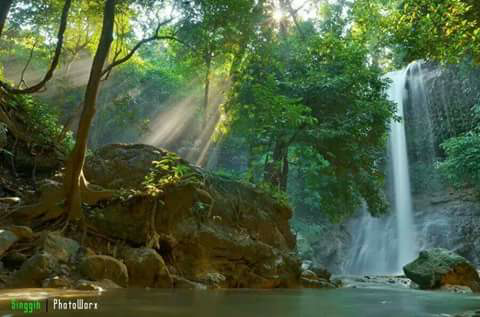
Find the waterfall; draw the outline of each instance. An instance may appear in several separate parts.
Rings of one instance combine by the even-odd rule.
[[[369,214],[366,206],[362,206],[360,215],[349,224],[352,235],[352,246],[350,250],[349,259],[345,266],[345,271],[354,274],[389,274],[401,272],[404,265],[416,257],[418,250],[415,226],[413,219],[413,213],[411,193],[407,146],[404,119],[404,102],[407,96],[407,80],[412,90],[424,92],[423,83],[416,76],[422,75],[420,65],[414,62],[406,68],[399,71],[388,73],[385,77],[390,79],[391,83],[387,92],[389,99],[395,103],[397,108],[397,114],[401,119],[400,121],[392,120],[390,127],[389,146],[389,161],[391,168],[392,206],[394,211],[385,217],[377,218],[373,217]]]
[[[415,258],[417,251],[415,232],[413,221],[413,216],[411,194],[407,147],[405,132],[403,103],[405,96],[405,89],[406,79],[409,69],[388,73],[386,77],[392,80],[388,93],[389,99],[397,104],[397,115],[401,117],[401,121],[391,121],[390,142],[391,156],[393,175],[394,204],[397,230],[397,270],[401,270],[403,266]]]

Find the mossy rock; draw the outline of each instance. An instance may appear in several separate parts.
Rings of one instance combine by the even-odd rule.
[[[403,269],[407,277],[416,283],[423,289],[434,289],[439,288],[444,285],[461,285],[470,287],[475,292],[480,291],[480,278],[474,266],[463,257],[451,251],[440,248],[433,249],[420,252],[419,257],[414,261],[406,265]]]

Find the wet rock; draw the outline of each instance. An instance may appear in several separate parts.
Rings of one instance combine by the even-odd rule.
[[[8,230],[2,229],[0,229],[0,256],[4,254],[13,244],[19,240],[19,238],[12,232]]]
[[[335,287],[339,288],[344,286],[343,283],[343,281],[341,279],[337,278],[333,279],[330,281],[334,286],[335,284]]]
[[[9,206],[15,205],[20,203],[21,199],[18,197],[0,197],[0,204],[11,205]]]
[[[327,279],[325,280],[330,280],[331,274],[327,269],[321,266],[313,266],[309,269],[313,272],[320,278]]]
[[[469,287],[465,286],[455,285],[450,285],[446,284],[448,285],[443,285],[440,289],[440,290],[449,292],[454,293],[465,294],[472,293],[472,291]]]
[[[42,281],[42,287],[45,288],[71,288],[72,286],[72,281],[68,278],[64,276],[54,276],[46,279]]]
[[[458,314],[453,315],[453,317],[480,317],[480,310],[475,310],[477,311],[471,311]]]
[[[172,275],[172,277],[174,288],[189,289],[194,289],[203,290],[207,289],[207,286],[203,285],[203,284],[191,281],[184,278],[176,275]]]
[[[304,270],[303,272],[302,270],[301,276],[308,279],[318,279],[318,277],[313,271],[309,270]]]
[[[322,279],[310,279],[312,278],[301,277],[300,279],[302,283],[303,287],[308,288],[336,288],[336,285],[326,280]]]
[[[170,276],[169,271],[163,259],[155,250],[148,248],[130,248],[124,251],[124,260],[128,270],[129,280],[129,286],[136,287],[168,288],[172,288],[172,280]]]
[[[121,286],[125,288],[128,284],[128,273],[127,268],[125,264],[114,258],[109,256],[101,255],[96,255],[92,256],[88,256],[82,260],[82,261],[79,265],[79,270],[81,274],[91,280],[98,281],[105,279],[109,279]]]
[[[21,240],[33,240],[34,238],[34,234],[31,228],[26,226],[10,226],[9,225],[8,230],[12,232]]]
[[[8,283],[9,287],[39,287],[43,284],[41,282],[53,274],[58,270],[58,263],[55,257],[45,252],[41,252],[34,255],[22,264],[19,270],[14,273]]]
[[[210,288],[217,288],[224,287],[226,284],[226,277],[223,275],[217,272],[207,272],[198,277],[196,280],[202,284],[206,285]]]
[[[310,270],[302,270],[300,280],[304,288],[336,288],[336,285],[329,280],[330,276],[330,274],[326,274],[323,270],[318,271],[328,277],[321,277],[317,275],[314,271]]]
[[[71,261],[75,256],[79,250],[80,246],[77,241],[64,237],[57,233],[51,232],[45,232],[41,237],[39,243],[39,248],[42,250],[47,252],[57,258],[60,262],[67,263]]]
[[[304,260],[303,262],[302,260],[301,268],[302,272],[304,270],[308,270],[312,267],[313,263],[312,261],[308,260]],[[298,247],[298,233],[297,235],[297,249]]]
[[[112,281],[108,279],[104,279],[100,281],[78,280],[75,284],[75,289],[80,290],[86,290],[101,291],[99,292],[109,289],[117,289],[122,287],[118,285]]]
[[[467,286],[476,292],[480,292],[480,278],[476,270],[471,263],[459,255],[446,249],[438,248],[420,252],[419,258],[403,267],[405,275],[417,284],[423,289],[435,289],[447,284]]]

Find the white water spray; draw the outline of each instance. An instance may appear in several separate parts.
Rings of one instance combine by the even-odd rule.
[[[412,206],[407,146],[404,121],[404,102],[407,96],[407,80],[410,87],[415,92],[420,91],[424,95],[424,87],[420,85],[421,81],[417,76],[421,76],[420,68],[414,62],[405,69],[389,73],[385,76],[392,81],[387,92],[389,99],[395,103],[397,108],[397,115],[402,119],[398,121],[392,120],[390,127],[390,151],[389,155],[392,173],[392,206],[395,211],[386,217],[376,218],[369,214],[366,205],[362,209],[362,213],[351,222],[352,245],[344,271],[353,274],[395,274],[401,272],[404,265],[410,262],[417,256],[418,248]],[[419,93],[416,93],[409,98],[415,98],[415,103],[425,103],[425,98],[417,101]],[[412,73],[412,69],[418,70]]]
[[[413,260],[416,256],[417,251],[416,236],[413,218],[409,170],[406,139],[405,132],[403,103],[404,99],[406,79],[408,68],[407,69],[390,73],[386,76],[392,80],[388,93],[389,98],[397,104],[397,115],[401,117],[401,121],[392,121],[391,126],[390,141],[391,155],[393,171],[393,180],[394,202],[397,230],[398,247],[397,270],[400,271],[404,265]]]

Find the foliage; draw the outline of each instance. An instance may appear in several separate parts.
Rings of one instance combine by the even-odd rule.
[[[419,59],[426,59],[437,60],[448,63],[456,63],[467,57],[471,57],[480,63],[480,3],[475,0],[441,0],[437,1],[423,0],[398,0],[394,1],[378,0],[355,0],[356,27],[360,34],[369,39],[370,43],[376,44],[379,49],[384,50],[387,46],[402,58],[404,63]]]
[[[156,196],[163,193],[164,189],[175,184],[195,183],[199,183],[200,181],[199,175],[193,170],[179,157],[175,153],[169,152],[159,161],[153,161],[151,171],[145,178],[143,185],[147,194],[149,195]]]
[[[266,31],[259,38],[248,60],[241,77],[236,84],[226,107],[232,132],[242,135],[250,145],[251,167],[256,166],[261,168],[262,164],[253,164],[262,161],[265,169],[275,156],[276,146],[281,143],[285,148],[283,167],[287,165],[303,177],[305,189],[299,199],[309,201],[309,209],[319,209],[335,217],[339,215],[350,215],[365,199],[373,215],[386,211],[386,204],[382,193],[383,173],[377,158],[382,157],[388,124],[393,115],[393,106],[386,98],[384,91],[387,83],[381,79],[381,70],[367,63],[368,51],[363,44],[349,33],[339,36],[338,31],[343,27],[325,23],[326,30],[318,31],[307,23],[302,26],[303,35],[296,32],[278,38]],[[257,169],[255,180],[260,182],[262,171]]]
[[[478,58],[480,51],[480,4],[474,0],[450,0],[432,1],[404,0],[401,4],[399,10],[392,15],[392,21],[396,21],[394,32],[395,37],[406,47],[409,53],[410,59],[424,58],[437,59],[450,63],[457,62],[465,56],[471,56]]]
[[[446,153],[447,159],[437,165],[440,170],[450,183],[456,186],[471,186],[479,188],[480,180],[480,133],[470,132],[462,136],[451,138],[444,142],[441,146]]]
[[[18,95],[17,96],[13,96],[9,103],[10,106],[15,108],[22,116],[25,121],[24,123],[28,130],[26,132],[32,137],[34,145],[49,147],[58,140],[63,130],[63,126],[58,123],[58,115],[53,108],[46,104],[36,100],[30,96]],[[71,133],[67,133],[65,137],[61,140],[59,144],[67,154],[73,147],[74,143],[73,138]]]
[[[110,63],[126,55],[141,38],[148,38],[169,9],[179,15],[157,31],[161,34],[173,34],[179,42],[150,43],[141,48],[129,62],[115,70],[104,84],[98,98],[97,116],[91,129],[89,146],[95,147],[112,142],[136,142],[145,132],[150,120],[188,97],[188,106],[195,112],[203,96],[205,108],[208,103],[208,87],[210,82],[233,82],[225,93],[229,99],[222,106],[222,125],[216,128],[235,151],[229,158],[237,165],[231,173],[250,181],[282,202],[287,203],[287,195],[296,207],[315,212],[322,211],[338,219],[350,214],[365,200],[372,214],[379,214],[387,208],[382,194],[383,180],[382,160],[389,120],[393,117],[393,107],[384,94],[387,83],[382,77],[381,59],[386,59],[385,46],[398,44],[408,27],[395,22],[397,18],[413,23],[408,15],[413,4],[399,7],[384,0],[357,0],[353,6],[350,1],[326,2],[320,6],[318,16],[310,20],[301,19],[294,10],[277,22],[270,16],[278,2],[266,0],[205,0],[183,1],[127,0],[118,2],[113,46],[109,58]],[[85,82],[76,83],[74,62],[83,59],[89,61],[98,43],[101,24],[102,1],[74,1],[65,38],[62,71],[43,98],[60,111],[64,120],[75,114],[83,99]],[[62,0],[47,0],[31,1],[19,0],[12,11],[2,48],[1,60],[4,65],[14,56],[24,65],[32,52],[34,57],[28,70],[36,71],[48,65]],[[158,195],[170,185],[201,181],[198,174],[177,156],[170,154],[155,163],[143,184],[146,194]],[[58,135],[59,129],[46,106],[39,106],[28,110],[35,123],[50,126],[48,139]],[[202,119],[192,116],[186,133],[190,139],[174,142],[195,146],[195,128]],[[398,56],[411,54],[408,44],[396,50]],[[467,9],[453,16],[471,12]],[[205,95],[198,91],[205,86]],[[219,163],[214,169],[223,169]]]
[[[450,138],[445,141],[441,144],[441,148],[446,152],[446,159],[443,161],[438,163],[437,167],[448,182],[455,186],[470,186],[480,189],[480,124],[473,128],[473,129],[459,136]],[[472,109],[473,114],[478,123],[480,121],[480,103],[477,103]]]

